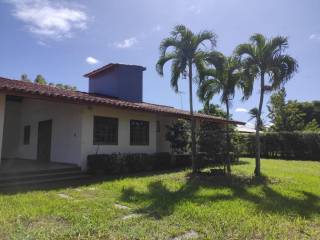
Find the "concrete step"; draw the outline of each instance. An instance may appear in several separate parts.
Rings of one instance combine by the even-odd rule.
[[[19,175],[19,174],[3,176],[0,175],[0,184],[5,183],[14,182],[18,182],[35,180],[48,179],[52,178],[56,178],[76,176],[84,173],[80,172],[82,171],[76,169],[71,171],[71,170],[67,169],[69,170],[65,171],[62,170],[58,172],[57,171],[53,172],[36,172],[38,173]]]
[[[16,188],[16,187],[20,188],[37,187],[41,185],[57,183],[61,182],[62,183],[67,183],[68,181],[83,180],[90,180],[92,177],[89,175],[83,173],[79,173],[77,174],[68,175],[60,176],[49,176],[51,177],[37,179],[37,178],[32,179],[20,180],[5,182],[0,183],[0,188],[1,190],[11,188]]]
[[[43,169],[39,170],[21,171],[0,171],[0,178],[6,177],[19,176],[39,175],[42,174],[50,174],[55,173],[68,172],[81,171],[81,168],[79,167],[74,166],[70,167],[66,167],[54,169]]]

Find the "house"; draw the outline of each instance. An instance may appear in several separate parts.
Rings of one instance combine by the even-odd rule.
[[[236,126],[236,130],[241,134],[255,134],[256,132],[257,131],[253,128],[246,126],[242,124],[240,124]]]
[[[0,159],[5,160],[11,159],[30,160],[41,162],[51,162],[64,163],[76,165],[86,170],[87,155],[97,153],[143,153],[166,152],[170,151],[170,146],[165,138],[166,126],[178,118],[189,118],[189,112],[166,106],[143,102],[143,75],[144,67],[134,65],[116,64],[109,64],[84,75],[89,79],[89,92],[83,92],[59,89],[55,87],[8,79],[0,77]],[[198,126],[200,121],[206,120],[216,124],[228,124],[226,119],[203,114],[194,113]],[[239,124],[235,120],[228,123]]]

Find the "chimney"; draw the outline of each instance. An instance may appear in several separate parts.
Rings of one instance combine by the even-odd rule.
[[[89,93],[92,94],[100,95],[118,98],[124,100],[135,102],[142,102],[143,98],[143,71],[147,69],[141,66],[113,63],[111,63],[84,75],[84,77],[89,78]]]

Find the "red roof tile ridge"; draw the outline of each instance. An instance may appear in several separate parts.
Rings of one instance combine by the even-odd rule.
[[[142,102],[142,103],[126,101],[126,100],[112,98],[104,96],[94,96],[88,93],[84,92],[63,89],[56,87],[45,85],[27,82],[23,81],[0,77],[0,91],[7,92],[14,94],[20,94],[36,96],[50,97],[56,99],[67,100],[77,104],[83,103],[92,104],[101,104],[116,107],[144,111],[160,113],[171,114],[177,116],[189,118],[191,114],[187,111],[163,105]],[[220,117],[213,116],[200,113],[193,113],[196,117],[215,120],[223,122],[227,122],[227,120]],[[241,122],[235,121],[229,121],[238,124],[242,124]]]

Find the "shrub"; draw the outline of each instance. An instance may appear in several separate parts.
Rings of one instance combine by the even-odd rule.
[[[182,168],[191,167],[191,158],[190,154],[182,154],[172,155],[166,152],[160,152],[153,154],[136,153],[130,154],[96,154],[88,156],[87,161],[88,172],[97,175],[101,175],[105,174],[110,175],[118,174],[135,173],[146,171],[169,170],[167,169]],[[199,166],[201,168],[207,167],[209,163],[208,153],[199,153],[197,154]]]
[[[158,152],[160,153],[155,153],[154,156],[153,169],[156,170],[161,170],[170,169],[172,166],[172,158],[170,154],[166,152]]]
[[[316,160],[320,161],[320,133],[300,132],[272,132],[270,133],[265,133],[261,134],[261,157],[268,158],[277,158],[299,160]],[[243,155],[254,157],[255,151],[255,135],[249,135],[243,138],[245,144],[242,145],[244,149],[242,152]]]
[[[211,122],[207,122],[203,121],[200,126],[199,137],[199,144],[200,152],[202,153],[206,153],[211,162],[217,165],[224,164],[228,151],[227,144],[227,137],[226,139],[227,133],[226,126],[219,124],[212,124]],[[235,131],[233,127],[229,126],[229,132],[231,140],[231,143],[229,151],[229,156],[232,163],[238,160],[241,149],[241,145],[242,139],[240,135]],[[201,153],[199,158],[201,159]]]
[[[170,142],[170,146],[173,152],[179,154],[181,154],[187,152],[190,146],[190,126],[189,122],[183,119],[178,119],[170,126],[166,126],[167,130],[166,135],[166,140]]]
[[[176,168],[181,168],[190,167],[192,164],[191,155],[189,154],[177,154],[173,156],[173,167]]]

